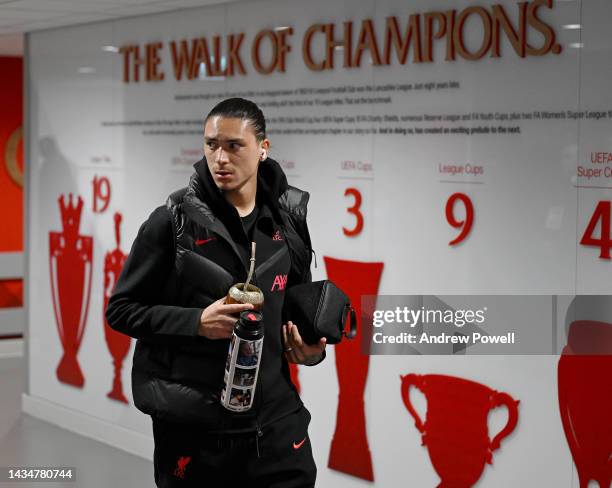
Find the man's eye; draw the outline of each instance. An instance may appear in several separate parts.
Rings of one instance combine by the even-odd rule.
[[[208,148],[213,149],[215,148],[215,143],[213,142],[207,142],[206,145]]]
[[[235,150],[240,148],[240,145],[237,143],[230,143],[230,149]]]

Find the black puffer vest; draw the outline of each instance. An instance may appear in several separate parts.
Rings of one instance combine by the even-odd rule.
[[[174,337],[162,344],[144,339],[138,341],[132,374],[134,398],[138,408],[162,420],[191,424],[204,430],[239,431],[259,428],[300,408],[302,404],[290,378],[281,340],[281,314],[286,287],[310,280],[311,246],[306,221],[307,193],[287,185],[286,178],[279,165],[270,158],[260,164],[258,179],[258,199],[259,215],[252,235],[257,245],[254,283],[264,291],[265,298],[263,311],[265,327],[264,347],[254,404],[251,411],[237,414],[228,412],[220,404],[219,396],[223,385],[224,367],[230,340],[210,340],[203,337]],[[172,217],[174,234],[175,264],[166,284],[164,296],[172,295],[172,304],[177,306],[203,308],[225,295],[233,284],[245,281],[247,275],[249,242],[237,212],[224,198],[213,182],[204,159],[195,165],[196,171],[187,187],[171,194],[166,203]],[[136,355],[146,360],[140,365]]]

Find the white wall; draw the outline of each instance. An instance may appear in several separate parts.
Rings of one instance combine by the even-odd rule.
[[[279,117],[370,116],[556,112],[612,110],[609,63],[612,34],[605,24],[612,11],[607,1],[555,2],[552,8],[541,7],[539,17],[554,28],[562,53],[521,59],[504,40],[502,57],[444,62],[445,40],[435,43],[435,63],[380,66],[369,64],[367,51],[361,68],[343,69],[341,51],[336,51],[334,71],[312,72],[303,63],[301,41],[306,29],[316,22],[334,23],[338,34],[345,20],[355,21],[354,45],[362,19],[373,18],[381,44],[385,18],[395,14],[403,27],[410,13],[468,8],[473,2],[371,1],[356,3],[317,0],[307,3],[264,0],[32,33],[29,52],[30,152],[29,359],[28,407],[44,416],[46,406],[54,404],[53,420],[147,455],[141,436],[150,436],[150,422],[132,406],[129,375],[132,352],[124,362],[123,381],[130,406],[107,399],[113,367],[103,336],[103,256],[114,247],[113,212],[123,213],[121,249],[127,252],[141,222],[171,191],[186,184],[202,144],[201,125],[178,126],[197,132],[183,135],[144,135],[142,126],[104,126],[102,122],[201,119],[226,93],[251,92],[270,121]],[[525,119],[510,121],[372,122],[374,127],[520,126],[520,134],[424,135],[405,136],[384,134],[284,135],[277,132],[287,128],[353,127],[348,123],[291,124],[271,121],[272,157],[283,161],[290,183],[310,191],[309,223],[320,264],[313,277],[325,278],[324,256],[385,263],[378,294],[602,294],[610,292],[609,261],[599,259],[599,249],[578,245],[598,201],[610,198],[610,188],[576,188],[580,186],[611,187],[604,177],[587,181],[576,176],[576,165],[592,167],[591,152],[612,151],[610,117],[603,119]],[[439,481],[400,396],[399,375],[410,373],[458,375],[506,392],[521,401],[519,426],[494,455],[494,465],[486,467],[478,486],[577,486],[559,415],[556,385],[557,356],[372,356],[364,399],[376,487],[435,486]],[[62,351],[53,311],[49,270],[49,233],[62,230],[57,198],[71,192],[85,199],[79,232],[94,238],[91,301],[78,358],[86,380],[83,389],[60,383],[55,373]],[[173,80],[169,41],[238,32],[246,33],[242,52],[249,75],[216,80]],[[311,433],[321,486],[362,487],[368,482],[326,468],[334,428],[338,389],[333,348],[323,366],[301,371],[303,398],[313,414]],[[274,96],[260,92],[305,88],[376,86],[456,81],[460,88],[389,93],[393,103],[293,106],[277,106],[281,101],[345,98],[348,94]],[[167,78],[161,83],[122,83],[122,56],[102,48],[157,41],[164,43],[162,68]],[[264,76],[253,71],[249,49],[258,30],[290,25],[294,31],[286,72]],[[443,216],[447,199],[454,192],[468,193],[475,207],[474,227],[466,240],[457,247],[447,245],[458,233]],[[354,227],[354,216],[346,212],[354,200],[343,195],[347,187],[357,188],[363,196],[364,229],[356,238],[343,235],[342,227]],[[106,176],[112,184],[112,198],[106,213],[92,213],[92,178]],[[462,177],[440,174],[440,165],[482,165],[483,175]],[[483,33],[473,18],[466,28],[466,44],[474,49]],[[371,164],[373,171],[343,170],[343,160]],[[490,419],[491,432],[498,431],[506,417],[497,414]],[[542,43],[538,33],[530,30],[529,42],[536,47]],[[518,15],[515,4],[504,4],[514,23]],[[199,99],[177,100],[174,95],[199,95]],[[313,53],[322,54],[320,38],[313,45]],[[583,29],[565,29],[569,24],[580,24]]]

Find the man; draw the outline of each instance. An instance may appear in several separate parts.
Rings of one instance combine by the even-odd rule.
[[[265,134],[265,120],[260,109],[248,100],[233,98],[217,104],[205,119],[205,158],[194,165],[196,171],[186,188],[171,194],[166,205],[156,209],[141,227],[105,313],[111,327],[138,339],[134,355],[132,383],[135,405],[153,418],[155,479],[157,486],[230,486],[247,481],[251,486],[292,488],[314,486],[316,471],[306,430],[311,418],[290,380],[288,362],[313,366],[324,359],[325,339],[314,345],[304,344],[294,323],[282,324],[281,317],[285,287],[310,281],[311,246],[306,221],[307,193],[289,186],[280,165],[268,157],[270,143]],[[254,284],[264,291],[264,342],[258,382],[252,409],[243,413],[228,412],[220,403],[228,345],[239,311],[251,309],[251,305],[225,304],[226,293],[233,284],[246,281],[252,240],[258,244]]]

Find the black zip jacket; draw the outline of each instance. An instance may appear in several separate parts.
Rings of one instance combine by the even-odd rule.
[[[252,237],[257,242],[256,266],[254,283],[264,291],[264,313],[265,335],[258,383],[252,410],[244,413],[229,412],[219,404],[229,340],[212,340],[197,335],[203,309],[226,294],[232,284],[246,281],[250,243],[236,209],[226,201],[211,176],[205,160],[198,162],[188,187],[171,194],[166,205],[157,208],[139,230],[107,308],[106,317],[111,328],[137,338],[132,371],[132,387],[135,404],[142,411],[164,421],[189,424],[204,431],[232,431],[255,430],[300,408],[302,403],[290,379],[281,338],[281,314],[286,287],[310,281],[311,246],[306,220],[307,193],[289,186],[281,167],[270,157],[259,165],[257,199],[258,214]]]

